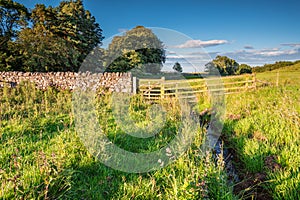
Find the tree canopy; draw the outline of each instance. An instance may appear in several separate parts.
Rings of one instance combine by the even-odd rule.
[[[14,66],[19,65],[16,62],[14,54],[15,52],[13,41],[17,36],[19,28],[26,26],[29,18],[29,12],[26,7],[18,3],[11,0],[0,0],[0,16],[1,20],[0,23],[0,71],[7,70],[14,70]]]
[[[176,62],[173,67],[174,70],[181,73],[183,70],[180,64],[181,63]]]
[[[24,5],[18,3],[11,0],[0,0],[0,19],[1,17],[0,26],[0,36],[1,40],[0,47],[3,47],[3,44],[8,41],[17,36],[17,31],[21,26],[25,26],[27,24],[28,16],[29,18],[29,13],[27,9]]]
[[[284,67],[291,66],[295,64],[300,63],[300,60],[292,62],[290,61],[278,61],[272,64],[266,64],[262,66],[258,66],[253,68],[253,71],[256,72],[261,72],[270,71]]]
[[[162,67],[162,63],[165,62],[165,51],[162,43],[152,31],[142,26],[138,26],[128,31],[122,36],[115,36],[109,46],[107,52],[106,71],[115,72],[117,71],[122,72],[128,71],[132,69],[143,71],[145,72],[156,73],[160,71]]]
[[[225,56],[219,56],[219,55],[212,61],[218,69],[221,75],[231,75],[235,74],[235,73],[238,68],[239,64],[234,60]]]
[[[96,46],[100,44],[103,38],[101,28],[89,11],[85,10],[83,5],[82,0],[77,0],[73,1],[61,1],[58,7],[47,7],[43,4],[37,4],[30,14],[29,23],[18,30],[17,36],[13,42],[13,50],[12,48],[14,62],[19,64],[14,67],[8,67],[8,64],[0,61],[3,67],[2,70],[36,71],[46,72],[47,71],[78,71],[84,59]]]
[[[225,56],[220,56],[218,55],[215,59],[205,65],[205,71],[209,73],[210,74],[215,74],[215,75],[219,74],[223,76],[232,75],[236,75],[246,73],[252,73],[252,68],[249,66],[245,64],[240,65],[233,59],[229,58]]]
[[[245,73],[250,74],[252,73],[252,69],[249,65],[245,64],[241,64],[241,66],[240,64],[236,72],[237,75],[243,74],[247,74]]]

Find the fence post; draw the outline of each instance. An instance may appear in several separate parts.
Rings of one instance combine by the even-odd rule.
[[[176,83],[175,88],[175,97],[178,98],[178,83]]]
[[[249,79],[248,73],[246,76],[246,90],[248,90],[249,84],[248,85]]]
[[[160,90],[161,94],[161,98],[164,98],[165,89],[164,85],[165,79],[165,77],[161,77],[161,85]]]
[[[132,88],[132,92],[133,94],[137,94],[139,86],[139,79],[138,81],[137,77],[133,77],[133,80],[132,85],[133,83]]]
[[[150,100],[151,96],[151,85],[149,80],[148,82],[148,100]]]
[[[277,71],[276,85],[278,88],[279,84],[279,71]]]
[[[256,80],[256,75],[257,74],[253,73],[253,84],[255,91],[257,89]]]
[[[204,90],[207,90],[203,93],[207,93],[208,96],[209,94],[209,88],[207,82],[207,80],[205,80],[204,84],[204,88],[203,86]]]

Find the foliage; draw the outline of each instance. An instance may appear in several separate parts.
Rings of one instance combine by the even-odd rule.
[[[0,0],[0,19],[1,17],[0,26],[0,36],[1,40],[0,47],[3,47],[3,45],[17,36],[17,30],[23,26],[25,26],[27,21],[26,21],[29,15],[28,11],[22,4],[15,2],[11,0]]]
[[[216,65],[211,61],[212,62],[207,62],[209,63],[205,64],[205,70],[203,70],[211,75],[219,75],[220,73]]]
[[[240,64],[236,72],[237,75],[243,74],[248,73],[246,74],[251,74],[252,73],[252,69],[249,65],[245,64],[241,64],[241,66]]]
[[[239,65],[236,61],[225,56],[220,56],[218,55],[214,60],[210,62],[205,65],[205,71],[210,73],[212,74],[216,74],[217,70],[216,72],[217,69],[222,76],[230,75],[234,75],[236,72],[239,66]]]
[[[278,61],[273,64],[266,64],[263,66],[261,66],[253,67],[253,72],[263,72],[270,71],[285,67],[294,65],[295,64],[300,63],[300,61],[290,62],[292,61]]]
[[[115,72],[119,71],[124,72],[133,69],[140,71],[153,73],[157,73],[161,70],[162,64],[165,60],[165,52],[162,43],[152,31],[142,26],[138,26],[128,31],[122,36],[115,36],[112,41],[108,48],[107,52],[106,71],[111,72]]]
[[[31,12],[30,21],[30,26],[23,27],[18,34],[15,41],[11,41],[13,49],[13,55],[12,56],[15,63],[14,68],[6,68],[6,70],[33,71],[38,71],[42,72],[51,71],[77,71],[85,58],[97,45],[101,44],[102,38],[102,31],[99,25],[89,11],[85,10],[83,6],[82,0],[77,0],[75,1],[61,1],[59,7],[47,7],[42,4],[37,4]]]
[[[173,67],[174,70],[181,73],[183,70],[180,64],[181,63],[176,62]]]
[[[14,53],[16,52],[13,44],[13,40],[17,37],[19,29],[27,25],[27,21],[29,16],[29,12],[23,5],[18,3],[11,0],[0,0],[0,57],[0,71],[4,71],[13,70],[15,66],[19,66],[15,59],[19,55]]]
[[[60,37],[65,39],[73,48],[81,54],[78,60],[82,61],[85,58],[87,54],[91,52],[97,45],[101,44],[101,40],[103,39],[102,35],[102,31],[98,23],[96,23],[95,17],[91,15],[89,11],[84,9],[82,0],[78,0],[76,1],[72,1],[70,2],[66,1],[62,1],[59,6],[57,16],[58,20],[56,22],[56,29],[52,31]]]

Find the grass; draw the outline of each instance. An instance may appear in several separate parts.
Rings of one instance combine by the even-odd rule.
[[[278,85],[285,86],[289,86],[291,85],[298,86],[300,81],[300,63],[296,64],[291,66],[285,67],[275,70],[261,73],[257,73],[257,79],[264,81],[266,81],[270,83],[274,86],[277,84],[277,79],[278,81]]]
[[[299,151],[300,145],[300,98],[299,94],[300,88],[299,81],[299,63],[298,65],[279,70],[280,72],[279,87],[273,86],[260,89],[254,92],[232,95],[228,96],[226,100],[227,116],[239,116],[239,119],[233,119],[230,117],[225,121],[223,133],[228,143],[228,146],[235,149],[238,159],[236,165],[238,166],[243,177],[252,178],[259,175],[263,177],[249,188],[244,188],[240,193],[240,198],[245,194],[245,189],[250,189],[249,195],[255,196],[255,190],[259,190],[258,187],[267,194],[274,199],[299,199],[300,171],[300,155]],[[258,78],[266,81],[273,80],[273,73],[256,74]]]
[[[204,135],[199,133],[190,148],[176,161],[161,169],[146,173],[126,173],[115,170],[104,165],[88,152],[76,132],[72,110],[72,93],[67,91],[61,91],[51,88],[45,91],[36,90],[31,84],[24,84],[11,89],[5,88],[0,90],[1,111],[0,142],[0,199],[206,199],[233,199],[233,186],[227,184],[227,176],[223,166],[215,163],[211,153],[202,152],[200,148]],[[98,97],[97,108],[99,121],[103,126],[106,134],[110,140],[120,147],[133,152],[150,152],[167,144],[176,134],[180,123],[180,110],[175,102],[160,102],[166,109],[166,120],[165,125],[156,136],[144,140],[126,135],[118,125],[114,116],[111,96]],[[129,110],[134,121],[142,126],[145,121],[150,121],[148,113],[150,104],[143,102],[140,96],[134,96],[131,102]]]
[[[203,152],[200,147],[205,137],[199,128],[192,144],[183,155],[175,161],[163,168],[145,173],[127,173],[112,169],[103,164],[88,151],[75,128],[75,119],[72,110],[72,93],[68,91],[61,91],[51,88],[44,91],[37,90],[34,86],[25,83],[15,88],[0,88],[0,199],[229,199],[299,199],[300,171],[300,160],[299,147],[300,143],[299,66],[291,66],[279,71],[278,88],[276,83],[277,72],[256,74],[259,80],[271,82],[270,86],[238,94],[228,95],[226,99],[226,117],[221,137],[225,142],[225,148],[230,149],[234,156],[233,160],[241,179],[239,183],[230,184],[228,178],[222,158],[217,163],[212,152]],[[123,109],[115,106],[109,95],[99,97],[96,103],[98,119],[107,137],[116,145],[131,152],[150,152],[162,148],[176,136],[180,126],[185,122],[181,120],[181,111],[176,101],[166,100],[159,103],[166,110],[164,125],[159,131],[156,136],[144,139],[131,136],[125,133],[131,130],[127,122],[134,122],[138,128],[145,128],[152,120],[160,122],[162,119],[160,115],[151,116],[151,104],[144,102],[141,96],[133,96],[127,108],[131,120],[114,115],[114,110]],[[198,109],[203,110],[210,105],[205,98],[198,102]]]

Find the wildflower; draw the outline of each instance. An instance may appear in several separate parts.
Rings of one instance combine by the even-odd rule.
[[[170,148],[168,146],[166,149],[166,154],[169,158],[170,157],[172,156],[172,152]]]
[[[160,167],[163,167],[164,166],[164,162],[160,159],[159,158],[158,163],[160,163]]]

